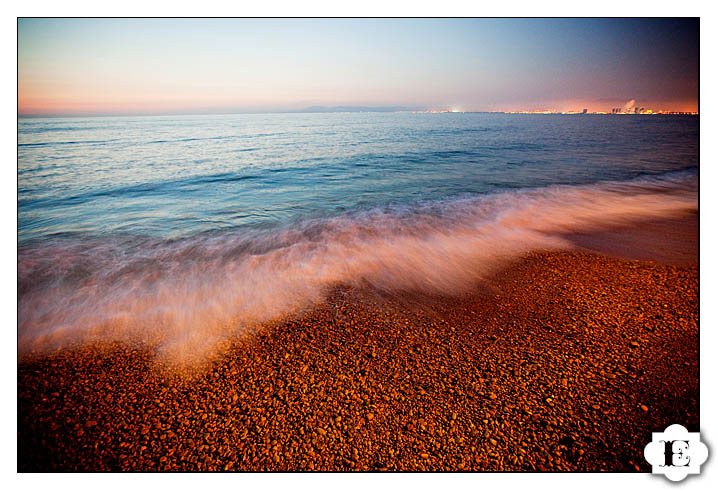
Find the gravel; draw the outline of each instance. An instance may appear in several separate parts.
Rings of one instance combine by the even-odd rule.
[[[190,373],[158,366],[151,349],[120,345],[87,346],[22,359],[18,366],[18,471],[188,470],[227,471],[347,470],[388,471],[432,470],[651,471],[641,454],[652,433],[676,422],[698,432],[698,268],[624,260],[577,252],[534,253],[500,273],[490,285],[462,298],[432,298],[411,294],[386,294],[337,288],[323,304],[297,318],[276,323],[228,343],[220,357]]]

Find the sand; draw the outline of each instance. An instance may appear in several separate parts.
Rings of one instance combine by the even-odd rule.
[[[490,285],[462,298],[427,298],[406,294],[389,296],[338,288],[325,303],[300,318],[267,327],[230,343],[221,357],[190,376],[159,368],[148,350],[117,345],[85,347],[21,360],[18,366],[18,471],[189,470],[537,471],[650,471],[641,453],[652,434],[675,422],[699,431],[698,272],[696,265],[632,260],[576,251],[532,253],[497,275]]]

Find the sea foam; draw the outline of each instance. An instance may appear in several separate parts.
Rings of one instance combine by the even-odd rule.
[[[697,209],[697,175],[690,173],[675,173],[661,177],[578,186],[556,186],[406,206],[387,207],[331,217],[307,219],[269,229],[247,228],[172,241],[130,236],[56,238],[20,247],[18,263],[18,347],[20,355],[66,347],[76,343],[111,341],[155,347],[160,357],[182,365],[208,360],[222,341],[268,322],[303,311],[322,301],[329,290],[338,285],[366,287],[388,292],[418,292],[447,295],[470,292],[503,265],[532,250],[571,248],[564,235],[629,224],[638,220],[667,217]]]

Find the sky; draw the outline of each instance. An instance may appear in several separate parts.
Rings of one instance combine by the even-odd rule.
[[[635,98],[637,105],[656,110],[698,111],[699,24],[697,19],[18,19],[18,115],[86,115],[177,114],[297,110],[311,106],[393,106],[470,111],[569,110],[609,111]]]

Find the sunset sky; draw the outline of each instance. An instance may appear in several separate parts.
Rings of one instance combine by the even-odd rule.
[[[282,111],[317,105],[396,106],[480,111],[537,109],[607,111],[635,98],[637,105],[656,110],[698,111],[698,19],[117,19],[20,19],[18,23],[18,111],[20,115],[80,115]]]

